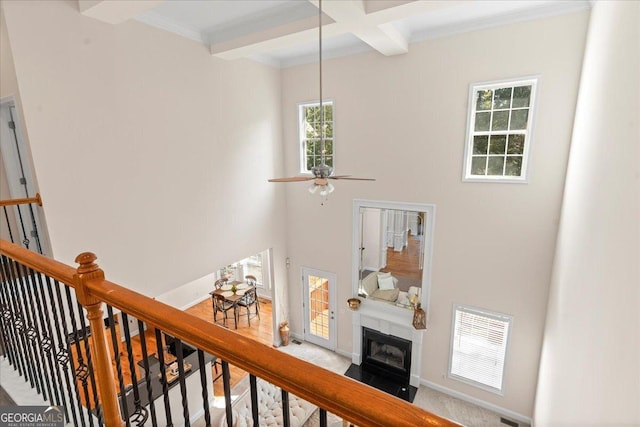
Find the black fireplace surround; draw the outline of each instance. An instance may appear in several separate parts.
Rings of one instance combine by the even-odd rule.
[[[412,342],[398,337],[384,334],[375,330],[362,327],[362,361],[360,365],[351,364],[344,375],[405,400],[409,402],[413,402],[418,389],[410,384],[411,356]]]
[[[362,329],[362,359],[361,366],[364,371],[391,379],[405,384],[409,384],[411,372],[411,354],[412,342],[395,336],[384,334],[375,330],[364,327]]]

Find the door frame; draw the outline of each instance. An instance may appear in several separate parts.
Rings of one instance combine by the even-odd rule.
[[[324,347],[334,352],[337,345],[337,318],[336,314],[337,288],[337,277],[335,273],[324,271],[309,267],[302,266],[301,271],[302,289],[303,295],[302,302],[302,306],[304,325],[303,332],[305,341]],[[328,280],[328,289],[329,299],[328,303],[329,325],[329,339],[323,339],[311,333],[310,328],[311,324],[310,319],[309,290],[307,277],[310,275],[324,278]]]
[[[31,152],[24,137],[23,128],[24,124],[14,95],[0,98],[0,142],[0,153],[6,175],[9,193],[12,199],[30,197],[35,197],[37,190],[36,180],[32,163]],[[31,205],[29,211],[33,218],[41,252],[46,255],[51,253],[48,233],[43,216],[42,207]],[[26,221],[27,235],[24,234],[22,228],[18,227],[21,242],[26,239],[34,240],[32,221]],[[11,120],[14,122],[15,129],[13,131],[3,125]],[[19,206],[13,206],[17,219]],[[19,181],[22,177],[26,178],[24,184]],[[13,108],[13,116],[9,110]]]

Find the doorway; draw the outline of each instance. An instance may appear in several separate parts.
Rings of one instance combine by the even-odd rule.
[[[11,199],[32,198],[36,196],[35,181],[28,152],[21,127],[22,122],[19,118],[14,97],[0,99],[0,153],[1,171],[0,175],[4,183],[1,189],[2,197]],[[24,246],[29,249],[45,255],[50,252],[48,243],[47,234],[41,216],[40,209],[32,204],[10,206],[10,208],[3,207],[2,213],[3,225],[8,226],[3,230],[2,238]]]
[[[309,342],[326,348],[330,350],[334,351],[336,347],[335,291],[336,285],[336,275],[333,273],[326,272],[305,267],[302,267],[303,290],[304,294],[303,302],[304,322],[304,339]]]

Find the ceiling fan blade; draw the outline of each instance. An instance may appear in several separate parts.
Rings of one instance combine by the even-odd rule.
[[[315,177],[299,176],[295,177],[293,177],[279,178],[269,179],[268,182],[290,182],[309,181],[315,179]]]
[[[348,176],[331,176],[327,178],[329,179],[348,180],[355,180],[370,181],[374,181],[377,179],[371,178],[360,178]]]

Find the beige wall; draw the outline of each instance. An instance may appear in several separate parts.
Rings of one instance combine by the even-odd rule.
[[[327,203],[321,206],[319,197],[307,194],[304,184],[287,184],[287,203],[289,207],[288,245],[291,256],[290,291],[293,331],[302,333],[299,276],[300,266],[308,266],[337,273],[339,291],[338,349],[351,352],[351,316],[344,303],[351,294],[351,207],[353,198],[432,203],[437,206],[429,325],[425,335],[422,371],[423,380],[478,398],[528,417],[532,414],[550,276],[588,17],[586,12],[411,44],[408,55],[387,58],[374,53],[326,61],[324,65],[324,95],[335,102],[337,173],[378,178],[374,183],[338,181]],[[541,76],[529,184],[462,183],[462,171],[469,84],[475,82],[539,74]],[[452,303],[466,304],[514,315],[506,372],[504,398],[444,377],[448,369]],[[298,171],[296,103],[317,99],[317,64],[282,71],[284,135],[287,173],[292,175]]]
[[[18,95],[18,86],[14,67],[13,58],[6,28],[4,13],[4,9],[0,7],[0,80],[0,98],[4,98]]]
[[[640,168],[638,164],[640,157],[640,48],[640,2],[597,2],[593,8],[583,69],[562,213],[545,334],[535,412],[536,426],[583,425],[640,425]]]
[[[79,15],[75,1],[2,1],[35,165],[46,208],[54,254],[60,260],[71,264],[78,253],[88,250],[95,252],[108,277],[153,297],[202,277],[231,262],[273,247],[276,280],[285,283],[285,217],[284,192],[268,183],[267,178],[281,174],[280,71],[251,61],[226,62],[213,58],[203,45],[134,21],[113,26]]]

